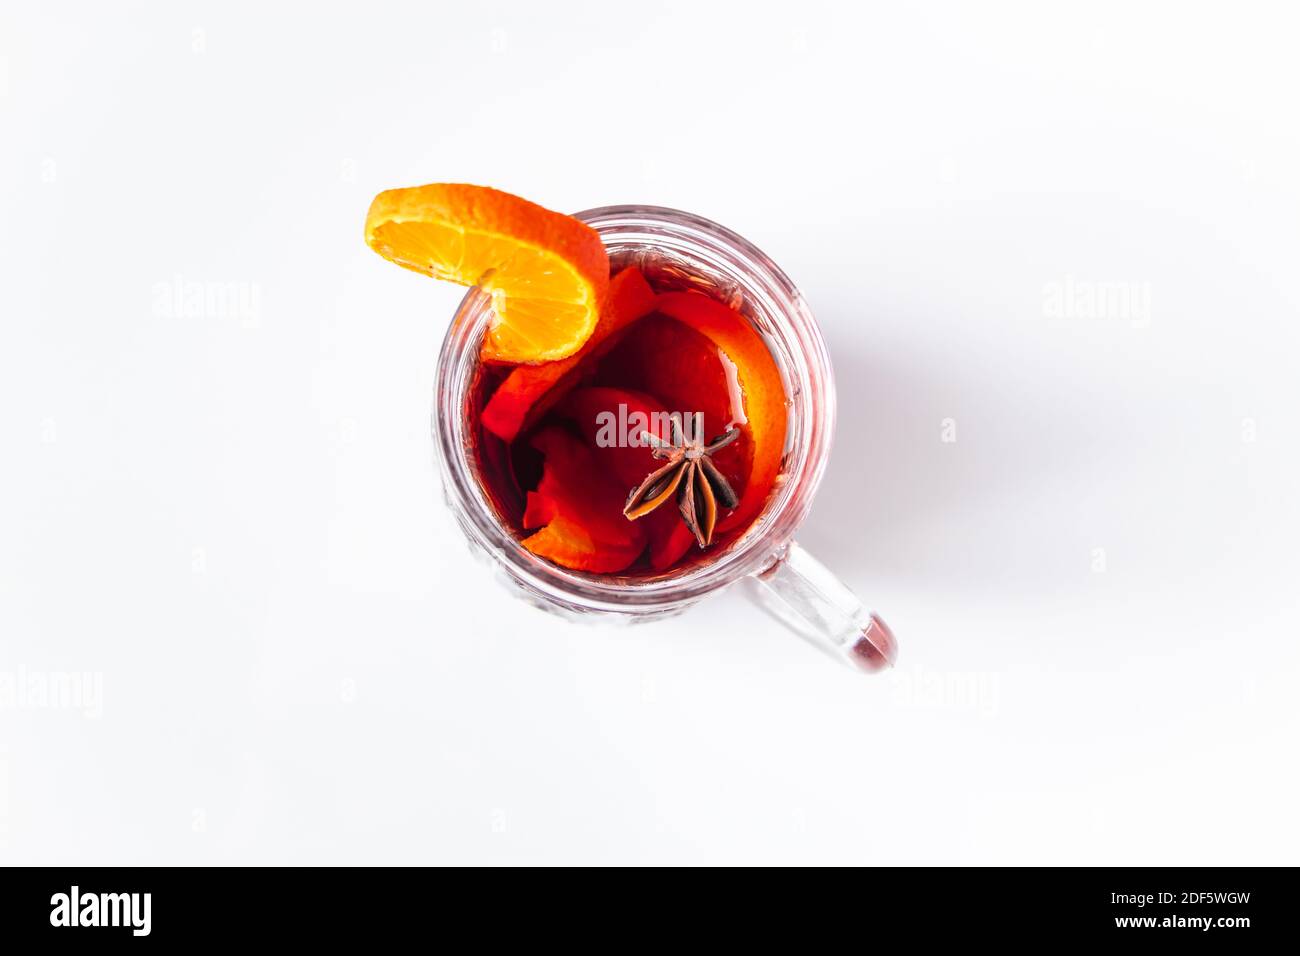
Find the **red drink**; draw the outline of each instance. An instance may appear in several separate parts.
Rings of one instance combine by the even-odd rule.
[[[784,451],[787,402],[780,371],[764,341],[738,310],[690,288],[688,278],[670,271],[645,277],[634,267],[615,266],[597,330],[576,356],[535,366],[481,362],[470,397],[476,425],[473,451],[481,483],[500,520],[534,554],[568,568],[600,574],[643,576],[665,574],[708,559],[751,526],[778,481]],[[629,505],[629,495],[640,487],[641,498]]]

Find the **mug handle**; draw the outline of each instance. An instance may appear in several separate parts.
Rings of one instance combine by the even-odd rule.
[[[869,609],[827,568],[795,542],[791,542],[773,565],[753,575],[755,597],[763,607],[815,646],[846,664],[864,672],[877,672],[893,665],[897,655],[897,643],[892,632],[879,616]]]

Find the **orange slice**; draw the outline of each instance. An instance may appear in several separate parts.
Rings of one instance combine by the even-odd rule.
[[[703,295],[689,292],[671,292],[659,295],[655,310],[690,326],[711,340],[734,366],[734,387],[740,391],[745,421],[736,423],[749,436],[753,450],[752,466],[736,509],[717,525],[719,530],[746,526],[758,516],[778,477],[783,459],[787,424],[786,395],[779,369],[763,340],[742,316],[727,306]]]
[[[625,569],[639,558],[645,546],[644,530],[623,517],[622,509],[627,493],[609,474],[600,471],[586,443],[558,428],[548,428],[535,435],[531,444],[544,455],[543,475],[536,491],[528,492],[523,524],[525,528],[540,528],[521,542],[527,550],[564,567],[598,573],[615,573]]]
[[[732,423],[744,420],[744,396],[733,387],[729,370],[733,365],[712,339],[683,322],[664,314],[651,314],[632,327],[603,363],[600,374],[603,380],[653,397],[664,409],[687,414],[703,413],[705,441],[722,435]],[[753,449],[747,434],[719,451],[714,460],[737,492],[742,494],[751,472]]]
[[[600,413],[616,411],[620,404],[626,407],[628,418],[635,421],[638,414],[651,423],[649,430],[665,441],[671,436],[654,427],[654,413],[667,411],[662,404],[650,396],[640,392],[604,387],[587,387],[572,392],[559,407],[561,413],[572,417],[586,441],[599,467],[616,477],[621,486],[629,492],[664,462],[654,458],[649,447],[616,446],[600,447]],[[683,522],[675,502],[666,504],[638,520],[645,530],[651,565],[656,570],[663,570],[675,564],[695,543],[694,535]]]
[[[630,267],[621,271],[610,280],[607,298],[596,328],[579,352],[569,358],[539,365],[517,366],[495,391],[483,411],[482,420],[485,427],[506,442],[513,441],[520,431],[534,423],[578,382],[580,376],[576,370],[585,366],[589,359],[597,359],[613,345],[619,333],[654,308],[655,294],[638,268]]]
[[[365,222],[366,242],[382,256],[406,268],[463,285],[478,286],[491,295],[496,318],[483,343],[484,359],[512,363],[536,363],[566,358],[579,350],[593,332],[608,285],[609,260],[597,232],[577,220],[492,188],[461,184],[435,184],[382,191],[373,201]]]

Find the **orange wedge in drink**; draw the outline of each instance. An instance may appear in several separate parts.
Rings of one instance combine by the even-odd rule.
[[[583,441],[554,426],[540,431],[532,440],[532,446],[544,456],[542,478],[536,490],[528,492],[522,523],[526,529],[539,529],[521,541],[524,548],[565,568],[598,573],[617,573],[637,560],[645,546],[644,530],[621,515],[626,492],[615,478],[599,469],[591,449]]]
[[[779,369],[762,339],[744,318],[722,303],[694,292],[669,292],[658,296],[655,310],[691,327],[712,341],[731,366],[729,374],[740,397],[743,421],[734,422],[752,442],[752,464],[737,508],[717,525],[719,530],[746,526],[757,517],[776,482],[783,458],[787,426],[786,394]]]
[[[670,440],[670,432],[655,427],[655,414],[666,411],[659,402],[644,393],[608,387],[586,387],[569,394],[559,408],[561,413],[572,418],[601,469],[615,476],[621,487],[628,490],[635,488],[663,463],[654,458],[649,446],[618,445],[601,448],[599,414],[625,405],[630,421],[640,416],[651,424],[648,430],[664,441]],[[683,521],[676,505],[666,505],[639,519],[637,523],[644,526],[651,566],[656,570],[663,570],[675,564],[695,543],[694,535]]]
[[[623,330],[654,308],[655,294],[638,268],[630,267],[621,271],[610,280],[608,294],[601,316],[591,336],[579,351],[567,359],[538,365],[522,365],[513,369],[488,402],[482,414],[483,426],[508,443],[530,424],[537,421],[550,406],[559,401],[578,380],[583,367],[609,349]]]
[[[492,297],[495,320],[485,336],[482,355],[485,360],[530,365],[567,358],[583,347],[595,328],[608,286],[609,260],[598,234],[582,222],[499,190],[466,184],[433,184],[381,192],[373,201],[366,218],[365,240],[378,254],[403,267],[463,285],[480,287]]]

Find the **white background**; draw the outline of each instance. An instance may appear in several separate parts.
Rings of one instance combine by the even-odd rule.
[[[292,13],[264,3],[6,4],[0,19],[0,437],[0,860],[44,864],[311,862],[1297,863],[1298,420],[1296,267],[1300,244],[1297,24],[1280,6],[1119,4],[722,6],[696,3],[304,4]],[[435,352],[461,291],[391,267],[363,246],[362,217],[377,190],[438,180],[491,183],[563,211],[636,201],[689,209],[729,225],[769,252],[802,287],[822,322],[838,371],[841,418],[828,478],[800,539],[884,614],[903,644],[899,668],[875,680],[837,669],[732,592],[649,628],[576,627],[515,602],[472,560],[440,502],[428,430]],[[1151,297],[1146,315],[1053,309],[1067,282],[1077,291],[1118,283]],[[242,290],[250,307],[175,308],[173,284]],[[82,701],[40,699],[31,689],[67,673],[86,674]]]

